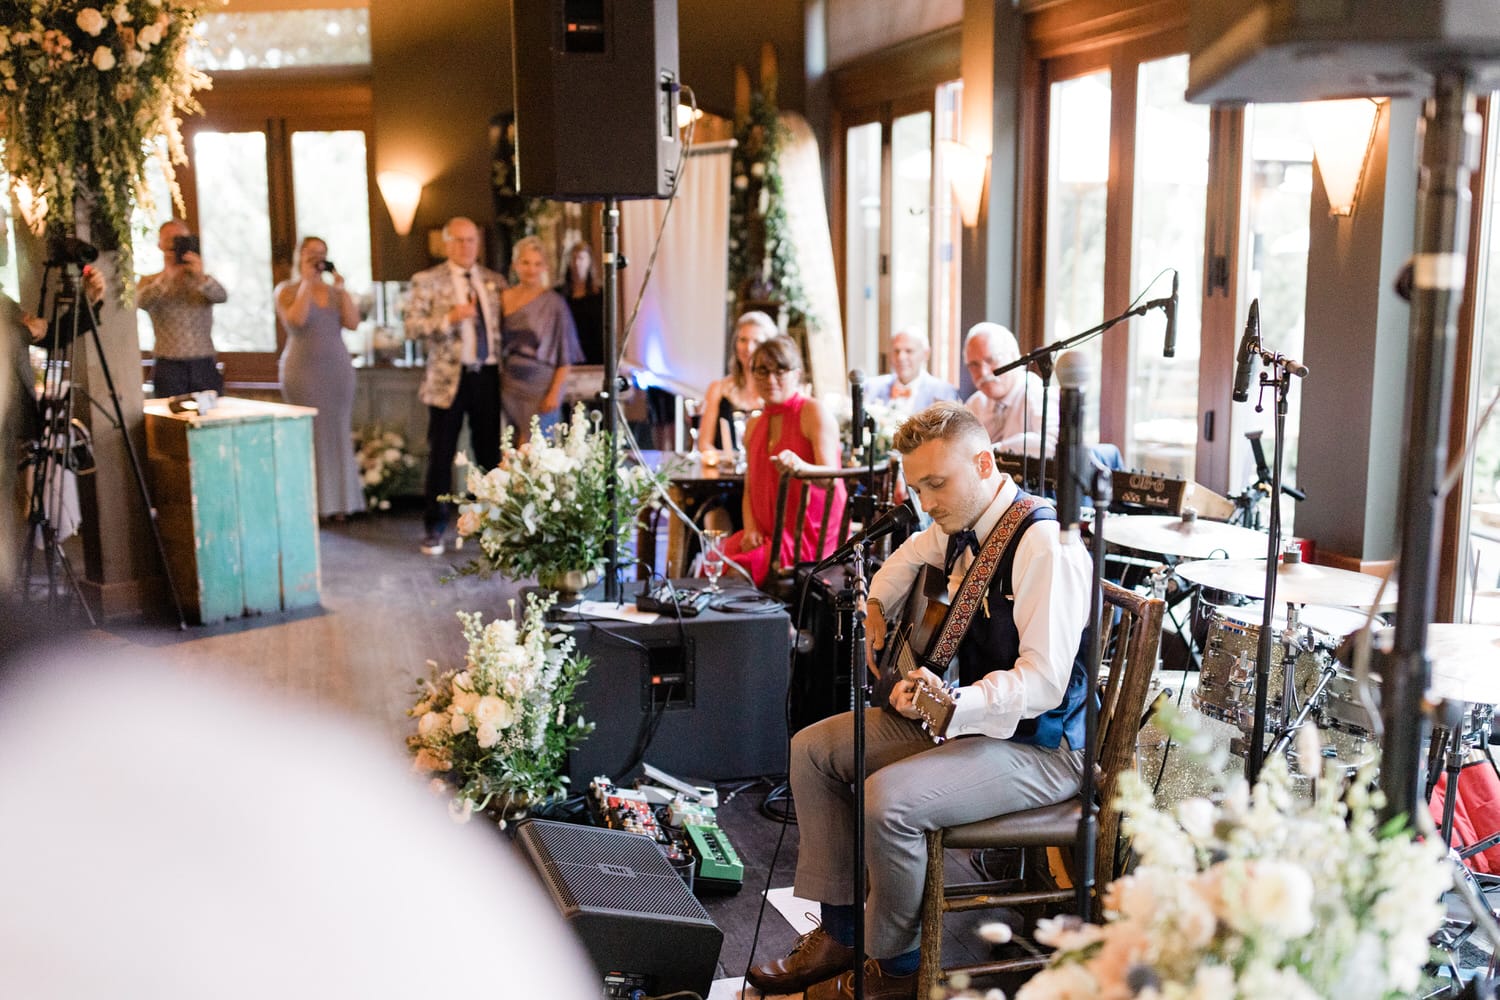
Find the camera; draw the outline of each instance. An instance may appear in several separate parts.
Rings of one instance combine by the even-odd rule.
[[[198,237],[189,235],[190,236],[178,236],[173,239],[173,252],[178,263],[183,263],[185,255],[189,253],[200,254],[201,250]]]
[[[335,265],[329,260],[325,259],[318,263],[318,270],[321,272],[330,273],[336,270]]]
[[[48,259],[44,265],[50,267],[57,267],[67,264],[91,264],[98,258],[99,250],[91,244],[72,236],[60,236],[50,239],[48,245]]]

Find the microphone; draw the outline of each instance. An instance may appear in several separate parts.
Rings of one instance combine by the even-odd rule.
[[[1174,269],[1170,298],[1166,301],[1164,308],[1166,319],[1162,356],[1166,358],[1175,358],[1176,326],[1179,297],[1179,279],[1178,272]]]
[[[1236,402],[1247,402],[1249,397],[1249,388],[1260,346],[1260,328],[1258,302],[1258,298],[1251,302],[1246,324],[1238,350],[1232,398]]]
[[[906,501],[893,507],[870,523],[866,528],[853,536],[829,556],[820,562],[817,568],[821,569],[842,561],[852,555],[856,545],[862,545],[883,537],[899,529],[909,528],[918,522],[918,515],[912,503],[912,498],[908,497]]]
[[[1061,389],[1059,431],[1055,454],[1057,482],[1057,515],[1064,542],[1077,541],[1080,519],[1081,493],[1080,470],[1083,464],[1084,390],[1093,377],[1092,363],[1090,357],[1079,350],[1071,350],[1060,356],[1055,370]]]
[[[857,463],[864,447],[864,377],[861,370],[855,369],[849,372],[851,407],[851,455]]]

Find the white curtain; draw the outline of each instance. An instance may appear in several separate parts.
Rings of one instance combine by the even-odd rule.
[[[731,152],[732,141],[696,147],[690,157],[662,240],[652,277],[624,351],[624,364],[650,372],[662,387],[683,396],[702,398],[710,383],[725,373],[728,316],[727,259]],[[621,248],[629,264],[621,273],[622,332],[637,299],[667,202],[663,200],[631,200],[622,203]]]

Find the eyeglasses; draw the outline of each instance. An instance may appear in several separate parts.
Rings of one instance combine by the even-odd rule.
[[[782,367],[773,368],[765,366],[755,366],[750,369],[753,376],[766,378],[781,377],[794,370],[790,368]]]

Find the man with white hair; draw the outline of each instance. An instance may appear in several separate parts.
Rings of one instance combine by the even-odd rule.
[[[970,329],[964,341],[965,366],[977,390],[964,403],[989,433],[992,444],[1003,451],[1039,455],[1042,439],[1043,385],[1039,376],[1026,369],[1015,369],[1000,376],[993,375],[994,369],[1020,358],[1018,342],[1012,332],[1000,324],[982,321]],[[1059,421],[1056,393],[1048,400],[1045,452],[1049,456],[1055,451]]]
[[[906,328],[892,335],[887,356],[890,373],[873,378],[868,385],[868,398],[872,401],[897,405],[910,414],[919,411],[938,401],[958,401],[958,390],[949,383],[929,373],[926,366],[930,355],[930,344],[925,334],[917,328]]]

